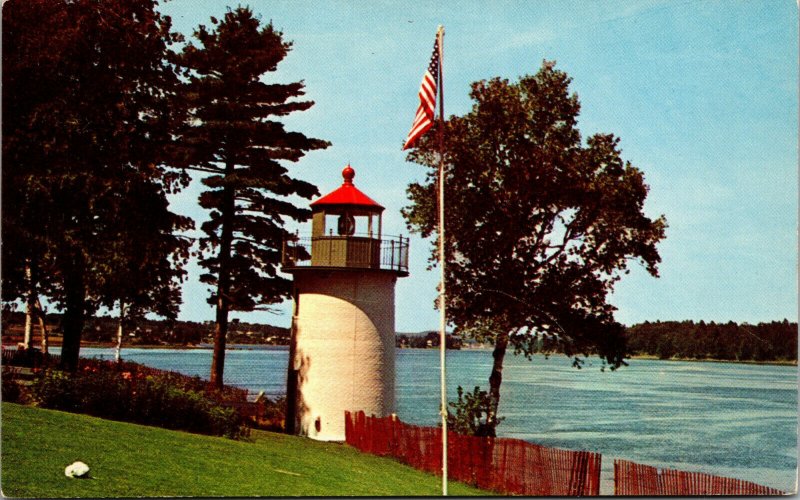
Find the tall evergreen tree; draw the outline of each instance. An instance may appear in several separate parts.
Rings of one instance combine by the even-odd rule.
[[[120,223],[129,213],[147,214],[152,223],[184,227],[186,223],[166,210],[165,193],[179,188],[185,179],[162,167],[175,118],[172,98],[179,80],[166,60],[168,45],[178,37],[170,33],[170,22],[155,11],[157,1],[95,0],[9,0],[3,4],[3,269],[4,300],[16,298],[6,294],[6,276],[18,282],[27,262],[39,267],[46,262],[48,283],[51,297],[64,311],[62,362],[67,369],[76,367],[85,318],[100,302],[103,287],[120,269],[119,260],[132,256],[111,251],[119,242],[130,244],[140,238],[164,238],[146,262],[137,265],[141,287],[176,278],[172,268],[166,277],[158,274],[166,268],[160,264],[182,250],[167,230],[142,234]],[[155,199],[162,201],[154,206],[142,205]],[[9,280],[10,290],[22,289]]]
[[[237,8],[226,13],[222,21],[212,18],[215,30],[200,26],[194,35],[201,46],[187,45],[179,60],[188,69],[191,119],[183,137],[189,153],[188,162],[193,169],[212,174],[202,180],[207,189],[200,197],[200,205],[210,211],[210,220],[201,226],[206,236],[199,241],[204,254],[201,264],[208,272],[201,276],[202,281],[214,287],[208,302],[217,307],[211,381],[221,387],[223,380],[225,347],[229,312],[263,309],[290,296],[290,282],[277,274],[286,217],[303,222],[311,215],[309,210],[295,206],[286,197],[293,196],[310,198],[319,193],[315,185],[290,177],[282,161],[297,162],[307,151],[325,148],[330,143],[295,132],[288,132],[276,118],[311,108],[314,102],[293,100],[304,95],[304,83],[269,84],[262,81],[263,74],[275,71],[292,46],[270,23],[263,27],[248,8]]]

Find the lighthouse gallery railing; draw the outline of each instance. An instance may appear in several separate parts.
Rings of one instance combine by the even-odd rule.
[[[365,268],[408,272],[409,239],[402,236],[383,236],[379,239],[366,235],[355,234],[350,236],[325,236],[305,237],[293,236],[283,241],[282,262],[283,267],[338,267]]]

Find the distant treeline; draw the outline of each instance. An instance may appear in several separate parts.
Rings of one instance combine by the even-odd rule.
[[[748,324],[682,321],[646,322],[626,328],[630,355],[652,355],[660,358],[707,359],[739,361],[797,361],[798,337],[798,324],[785,320],[754,325]],[[126,345],[155,345],[159,344],[182,345],[212,342],[214,322],[172,321],[142,319],[126,326]],[[243,322],[233,319],[227,337],[227,343],[288,345],[290,336],[289,328]],[[116,341],[117,319],[109,316],[98,316],[87,319],[83,339],[96,342],[112,342]],[[439,334],[436,330],[417,333],[397,333],[396,347],[433,348],[439,347]],[[8,343],[13,335],[20,336],[24,318],[23,312],[5,310],[2,314],[3,338]],[[60,335],[61,314],[47,314],[47,320],[55,337]],[[462,348],[462,338],[447,334],[447,349],[458,349]]]
[[[156,345],[160,344],[177,345],[184,345],[213,342],[214,321],[203,322],[138,319],[125,325],[125,343],[132,345]],[[256,344],[289,345],[290,329],[269,325],[242,322],[234,318],[229,325],[227,341],[232,344]],[[118,319],[110,316],[94,316],[86,320],[82,339],[91,342],[116,342]],[[13,334],[19,335],[25,320],[22,312],[5,310],[2,315],[3,335],[4,339]],[[51,325],[51,333],[57,337],[61,335],[60,323],[62,318],[62,314],[47,314],[47,323]],[[38,337],[38,328],[33,328]]]
[[[438,348],[440,345],[440,332],[436,331],[427,331],[414,334],[410,333],[397,333],[396,338],[396,347],[403,348]],[[462,345],[462,339],[456,336],[447,333],[445,342],[447,349],[461,349]]]
[[[744,361],[796,361],[798,344],[798,324],[785,321],[779,322],[760,323],[756,325],[732,323],[696,322],[690,321],[646,322],[627,328],[628,348],[632,355],[653,355],[663,359],[675,358]]]

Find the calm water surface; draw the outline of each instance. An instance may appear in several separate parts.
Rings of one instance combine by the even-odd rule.
[[[795,491],[797,460],[798,371],[796,367],[650,360],[634,360],[626,367],[614,372],[601,372],[599,363],[575,370],[565,356],[535,357],[530,362],[521,357],[507,356],[501,395],[501,415],[507,417],[498,428],[498,434],[555,447],[602,452],[604,469],[611,469],[614,458],[623,458],[647,464],[735,477],[790,491]],[[432,426],[438,424],[439,371],[437,350],[398,349],[396,367],[397,414],[405,422]],[[227,351],[225,362],[225,383],[273,395],[284,394],[288,350],[284,347],[260,347]],[[211,350],[133,349],[123,349],[123,358],[157,368],[208,377],[212,355]],[[449,398],[455,398],[458,384],[471,391],[476,384],[485,389],[492,359],[489,350],[464,350],[447,352]],[[114,359],[112,349],[82,348],[81,355]]]

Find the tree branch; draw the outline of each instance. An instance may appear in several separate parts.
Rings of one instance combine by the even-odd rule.
[[[198,171],[202,172],[213,173],[219,174],[224,172],[224,170],[222,169],[215,169],[196,166],[187,166],[189,167],[184,167],[185,169],[190,170]]]

